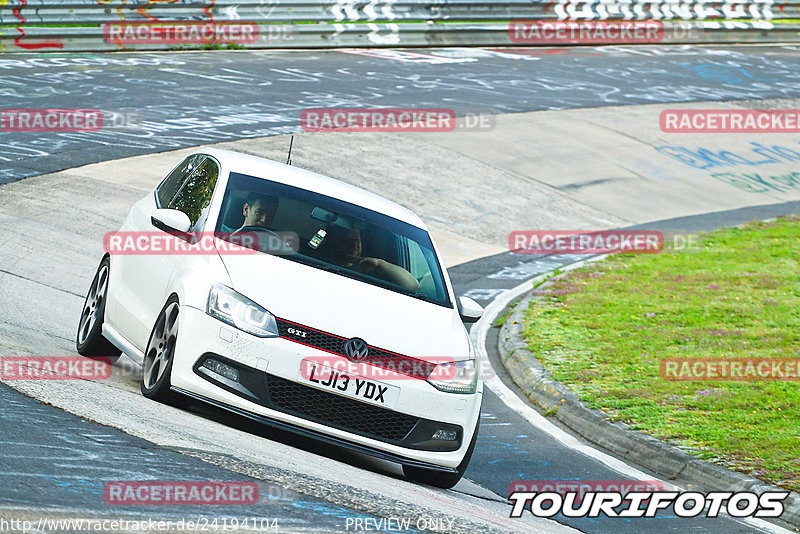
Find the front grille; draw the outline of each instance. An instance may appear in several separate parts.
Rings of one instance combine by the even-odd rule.
[[[340,336],[315,329],[293,322],[278,318],[277,322],[279,333],[282,338],[346,357],[344,350],[344,345],[349,339]],[[370,345],[368,355],[358,363],[368,363],[372,365],[422,379],[426,379],[436,366],[436,364],[384,350]]]
[[[268,392],[271,403],[275,408],[283,412],[357,434],[386,441],[401,441],[408,435],[418,420],[414,417],[347,398],[297,383],[272,375],[268,375]]]
[[[227,391],[264,407],[355,434],[412,449],[443,452],[458,450],[463,440],[463,430],[461,426],[408,415],[332,393],[266,373],[213,353],[206,353],[192,367],[196,374]],[[209,357],[238,369],[238,381],[233,381],[216,374],[202,365]],[[438,429],[454,430],[457,434],[457,441],[436,441],[431,438]]]

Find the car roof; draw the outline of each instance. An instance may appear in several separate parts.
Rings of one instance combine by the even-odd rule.
[[[206,148],[193,153],[212,156],[222,163],[229,171],[274,181],[312,191],[364,207],[426,230],[427,228],[422,220],[410,210],[383,197],[347,183],[310,171],[264,158],[227,150]]]

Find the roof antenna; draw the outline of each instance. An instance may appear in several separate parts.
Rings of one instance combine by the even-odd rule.
[[[293,141],[293,134],[290,139],[290,144],[288,152],[288,155],[286,163],[288,165],[292,165],[291,160],[291,156]]]

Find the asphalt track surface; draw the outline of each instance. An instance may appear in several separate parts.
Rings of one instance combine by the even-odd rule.
[[[318,107],[352,108],[383,107],[450,108],[460,115],[674,102],[714,101],[797,97],[800,85],[796,46],[768,47],[607,47],[560,50],[527,49],[498,51],[465,49],[418,51],[376,51],[359,53],[304,51],[79,54],[3,55],[0,59],[0,103],[3,108],[93,108],[133,115],[134,128],[104,129],[98,132],[24,133],[0,135],[0,183],[30,176],[116,158],[230,140],[300,131],[301,110]]]
[[[120,519],[141,520],[143,515],[142,506],[106,506],[103,500],[104,480],[144,480],[235,481],[256,482],[259,487],[258,504],[248,506],[224,505],[209,507],[195,506],[189,513],[186,506],[174,505],[157,506],[158,519],[176,523],[181,520],[200,522],[223,518],[237,519],[258,518],[259,524],[270,525],[275,520],[282,530],[315,532],[322,531],[338,532],[344,529],[347,517],[377,518],[284,488],[249,478],[174,451],[168,451],[112,428],[102,426],[46,406],[35,400],[19,394],[5,385],[0,385],[0,425],[3,429],[0,469],[3,474],[3,482],[1,504],[19,510],[29,510],[31,518],[46,516],[49,510],[57,516],[81,518],[109,516]],[[143,514],[155,515],[152,508]]]
[[[138,113],[141,127],[83,134],[3,133],[0,139],[0,183],[92,162],[219,141],[299,131],[299,110],[310,107],[402,106],[452,108],[459,114],[509,112],[627,104],[792,97],[800,93],[800,72],[796,47],[718,49],[688,48],[591,48],[551,53],[540,51],[496,54],[479,52],[433,51],[425,54],[434,58],[376,57],[338,52],[223,52],[188,54],[138,54],[39,56],[4,56],[0,61],[0,96],[3,108],[60,108],[89,107]],[[103,491],[98,472],[117,479],[174,478],[204,480],[235,480],[243,477],[46,406],[0,384],[0,403],[7,408],[0,412],[3,452],[0,456],[0,503],[35,510],[47,508],[100,513],[109,511],[96,496]],[[520,479],[619,480],[625,478],[603,463],[568,449],[512,411],[490,391],[485,391],[478,447],[465,477],[503,496],[511,481]],[[458,293],[466,292],[486,305],[499,293],[543,272],[576,261],[578,257],[524,257],[502,254],[449,269]],[[759,532],[758,527],[728,519],[683,519],[665,514],[656,519],[558,519],[585,532]],[[365,514],[282,489],[278,498],[262,499],[258,515],[285,518],[288,528],[342,529],[342,518]],[[799,211],[799,202],[731,211],[646,225],[655,229],[708,229]],[[211,409],[194,406],[197,415],[255,433],[292,443],[292,439]],[[359,460],[310,442],[298,446],[358,465]],[[486,346],[499,373],[501,368],[490,336]],[[76,451],[91,459],[91,467],[76,458]],[[165,513],[185,517],[187,511],[162,509]],[[142,509],[123,510],[132,517],[142,516]],[[221,124],[232,116],[240,118],[237,124]],[[271,495],[269,487],[262,485],[262,495]]]

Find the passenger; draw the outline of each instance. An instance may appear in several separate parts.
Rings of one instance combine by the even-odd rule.
[[[359,229],[347,229],[337,226],[331,226],[327,231],[325,248],[334,264],[387,281],[412,291],[418,291],[419,283],[410,272],[399,266],[382,259],[363,256],[361,234]]]

